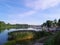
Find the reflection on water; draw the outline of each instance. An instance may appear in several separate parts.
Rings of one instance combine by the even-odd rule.
[[[7,34],[8,30],[4,30],[6,31],[2,31],[0,34],[0,45],[4,44],[7,40],[8,36],[8,32]]]
[[[0,45],[2,45],[8,41],[8,33],[12,31],[16,31],[16,29],[0,29]],[[20,42],[18,43],[17,41],[16,43],[20,44],[19,43],[21,44],[19,45],[30,45],[34,43],[34,40],[33,42],[31,41],[27,41],[25,42]],[[17,28],[17,30],[18,30],[18,29]]]
[[[2,45],[6,42],[8,41],[8,32],[15,30],[13,29],[9,30],[4,28],[2,29],[0,29],[0,45]]]
[[[4,28],[0,28],[0,33],[4,31],[6,29]]]

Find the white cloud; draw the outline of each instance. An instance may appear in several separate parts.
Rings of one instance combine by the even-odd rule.
[[[42,10],[52,7],[57,6],[60,2],[60,0],[25,0],[24,2],[26,3],[24,5],[28,7],[33,9],[34,10],[30,10],[21,14],[13,14],[14,17],[16,17],[15,15],[17,15],[17,17],[21,17],[29,16],[34,14],[38,12],[37,11],[41,10],[42,8]],[[11,7],[10,5],[6,4],[6,6],[11,8]],[[12,8],[16,8],[17,7],[12,7]],[[11,14],[10,16],[12,16]],[[15,9],[15,10],[16,10],[17,9]]]
[[[48,19],[46,20],[50,19],[48,20],[52,19],[50,20],[59,19],[60,18],[60,14],[42,14],[42,16],[45,20]],[[41,17],[40,15],[39,17]]]
[[[13,18],[14,19],[18,19],[23,18],[29,16],[30,16],[36,13],[37,12],[32,10],[27,12],[16,14],[11,14],[7,16],[12,19]]]
[[[31,8],[35,10],[44,9],[51,7],[57,6],[60,2],[60,0],[34,0],[36,1],[32,0],[26,0],[25,3],[26,6]]]
[[[25,0],[25,6],[26,6],[33,9],[34,10],[31,10],[22,14],[18,14],[19,17],[23,17],[32,15],[36,13],[40,10],[42,10],[52,7],[54,7],[60,4],[60,0]],[[53,19],[54,16],[49,16],[47,17],[52,17]],[[55,16],[55,18],[59,17],[57,16]],[[49,13],[48,15],[50,15]],[[52,14],[51,13],[51,15],[52,15]],[[56,13],[56,15],[57,15],[57,14]]]
[[[37,11],[30,10],[32,11],[25,12],[22,14],[17,15],[23,17],[34,15],[33,14],[37,12]]]
[[[53,14],[43,14],[41,15],[41,12],[40,13],[37,11],[44,10],[51,7],[54,7],[56,6],[59,5],[60,2],[60,0],[26,0],[24,1],[24,5],[29,8],[32,8],[33,10],[29,10],[23,13],[18,13],[16,12],[16,14],[14,13],[13,14],[9,14],[8,17],[10,20],[9,21],[10,23],[17,23],[18,22],[18,23],[39,24],[45,20],[47,19],[53,19],[56,18],[57,19],[57,18],[60,18],[60,15],[59,14],[55,14],[53,13]],[[26,21],[26,22],[24,22],[24,20],[21,21],[21,19],[23,19],[24,18],[25,19],[26,17],[36,14],[38,15],[37,13],[39,13],[40,18],[39,19],[38,20],[36,20],[32,18],[33,20],[32,21]],[[19,10],[19,8],[13,6],[10,6],[10,5],[6,4],[7,7],[10,9],[11,8],[11,12],[13,12],[16,11],[18,9]],[[38,21],[39,19],[41,19],[42,16],[42,20],[40,20],[40,22]],[[15,10],[12,9],[15,9]],[[24,9],[26,9],[24,8]],[[10,11],[10,10],[9,10]],[[22,10],[23,11],[23,10]],[[52,10],[51,10],[52,11]],[[56,12],[57,13],[57,12]],[[35,15],[36,16],[36,15]],[[36,17],[35,17],[36,18]],[[29,20],[29,19],[28,19]]]
[[[47,15],[44,15],[47,17],[53,20],[55,19],[59,19],[60,18],[60,14],[51,14]]]

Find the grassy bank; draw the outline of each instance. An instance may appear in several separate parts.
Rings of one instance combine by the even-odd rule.
[[[23,42],[27,42],[28,44],[29,41],[33,41],[41,38],[42,37],[48,36],[52,34],[51,33],[43,31],[37,31],[39,32],[33,31],[30,30],[30,31],[25,30],[27,31],[22,30],[24,31],[17,31],[11,32],[7,35],[9,35],[9,39],[8,37],[9,41],[4,45],[10,45],[8,44],[13,45]]]

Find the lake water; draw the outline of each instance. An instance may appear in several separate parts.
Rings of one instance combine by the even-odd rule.
[[[18,30],[16,31],[20,30],[24,30],[22,29],[9,29],[11,30],[6,29],[1,31],[0,32],[0,45],[4,45],[4,42],[5,44],[8,40],[8,33],[14,31]],[[27,30],[29,29],[24,29]],[[36,31],[37,31],[37,30],[36,29]],[[39,31],[39,30],[38,29],[38,31]]]
[[[6,42],[8,41],[8,32],[15,31],[15,29],[9,29],[11,30],[4,29],[6,30],[0,31],[0,45],[2,45]]]

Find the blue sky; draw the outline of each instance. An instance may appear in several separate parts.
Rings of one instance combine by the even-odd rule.
[[[60,0],[0,0],[0,21],[5,21],[7,23],[16,24],[14,23],[26,24],[24,23],[29,24],[38,24],[36,25],[41,24],[47,20],[51,20],[58,19],[60,18]]]

